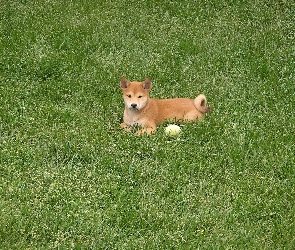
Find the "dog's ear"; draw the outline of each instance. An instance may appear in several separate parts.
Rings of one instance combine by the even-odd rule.
[[[152,86],[151,80],[152,79],[148,78],[142,83],[142,87],[147,90],[151,90]]]
[[[120,85],[121,89],[127,88],[130,84],[128,80],[124,77],[121,77],[120,81]]]

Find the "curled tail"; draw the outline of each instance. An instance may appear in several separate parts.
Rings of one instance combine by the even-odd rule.
[[[197,110],[198,109],[201,113],[205,113],[207,112],[213,108],[213,106],[207,106],[207,100],[204,94],[201,94],[197,96],[194,100],[194,104]]]

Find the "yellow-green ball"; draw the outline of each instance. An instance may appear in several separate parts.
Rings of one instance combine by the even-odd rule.
[[[177,135],[181,132],[181,128],[179,126],[172,124],[174,125],[168,125],[165,129],[165,134],[168,135],[173,136]]]

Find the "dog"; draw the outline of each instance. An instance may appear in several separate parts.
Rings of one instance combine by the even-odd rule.
[[[152,84],[150,78],[147,78],[144,82],[129,81],[123,77],[120,80],[120,85],[123,95],[125,106],[123,118],[123,123],[121,123],[121,127],[130,131],[135,127],[140,127],[136,134],[144,134],[142,133],[150,134],[156,131],[157,126],[165,121],[188,122],[203,118],[206,112],[207,112],[213,108],[212,106],[207,106],[207,101],[205,95],[201,94],[194,99],[183,98],[163,99],[155,99],[149,97],[149,93],[152,88]]]

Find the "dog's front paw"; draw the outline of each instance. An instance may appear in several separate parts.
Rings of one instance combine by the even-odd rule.
[[[153,128],[143,128],[139,130],[136,132],[136,135],[140,135],[145,134],[149,135],[155,132],[157,130]]]
[[[125,129],[129,127],[128,126],[127,124],[123,122],[123,123],[120,124],[121,128]]]
[[[132,132],[132,127],[123,122],[123,123],[120,124],[121,128],[122,128],[127,131],[130,132]]]

